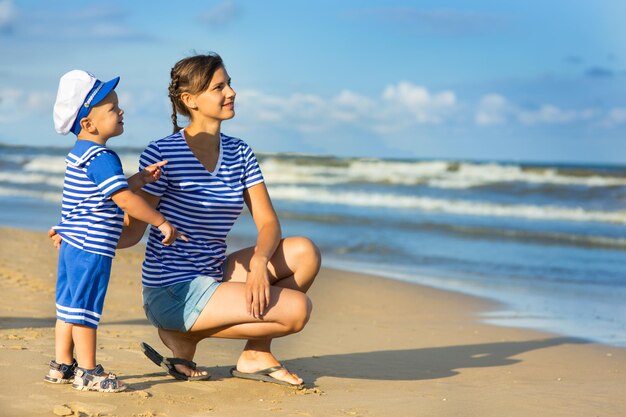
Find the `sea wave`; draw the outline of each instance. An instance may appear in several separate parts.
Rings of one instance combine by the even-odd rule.
[[[626,250],[626,238],[585,234],[566,233],[547,230],[528,230],[507,228],[500,226],[496,227],[482,226],[473,226],[425,221],[401,220],[361,217],[349,215],[304,213],[286,210],[279,211],[279,218],[288,220],[305,221],[331,225],[354,225],[360,227],[368,227],[375,226],[413,232],[433,232],[480,238],[531,241],[546,244],[564,244],[572,246],[591,247],[602,247]]]
[[[65,160],[65,156],[37,156],[28,159],[23,165],[22,169],[27,172],[54,174],[64,174],[66,166]],[[132,175],[138,171],[138,159],[137,155],[120,154],[119,156],[126,175]]]
[[[14,184],[43,184],[55,187],[62,190],[64,178],[63,175],[55,175],[36,173],[22,173],[18,174],[7,172],[0,172],[0,182],[4,182]]]
[[[497,217],[515,217],[539,220],[558,220],[584,222],[597,222],[626,224],[626,211],[602,211],[547,205],[543,206],[535,205],[513,204],[509,205],[454,199],[449,199],[396,195],[385,193],[371,193],[331,191],[322,187],[271,186],[269,190],[273,199],[327,204],[335,204],[366,207],[381,207],[397,209],[415,209],[428,212],[438,212],[452,214]]]
[[[42,200],[57,203],[61,203],[62,199],[62,194],[59,192],[44,192],[33,190],[21,189],[13,187],[0,187],[0,196],[5,197],[21,197],[30,198],[38,200]]]
[[[311,162],[303,163],[297,159],[284,159],[274,157],[261,159],[261,167],[269,182],[279,184],[317,184],[324,185],[359,182],[398,185],[425,185],[436,188],[459,189],[490,186],[494,184],[521,183],[540,185],[603,187],[626,186],[626,173],[621,171],[613,172],[601,172],[591,169],[575,169],[548,167],[539,167],[493,163],[452,162],[444,161],[427,161],[409,162],[382,160],[366,160],[362,159],[344,160],[342,164],[315,163]]]
[[[427,161],[411,161],[353,158],[342,158],[260,154],[259,159],[262,171],[268,182],[279,185],[294,185],[298,184],[325,185],[360,183],[407,186],[422,185],[435,188],[450,189],[465,189],[515,183],[527,184],[533,186],[546,186],[620,187],[626,186],[626,168],[606,168],[551,166],[539,166],[520,164],[497,163],[461,162],[437,160]],[[6,160],[18,161],[22,158],[24,171],[30,172],[60,174],[65,170],[64,156],[48,154],[24,155],[11,154],[1,156]],[[127,151],[118,152],[126,174],[131,175],[137,171],[139,153]]]

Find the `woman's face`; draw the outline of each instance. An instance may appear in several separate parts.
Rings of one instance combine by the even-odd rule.
[[[197,108],[197,114],[202,117],[217,120],[225,120],[233,118],[235,114],[234,108],[235,92],[230,86],[231,79],[224,68],[220,67],[215,72],[208,88],[204,91],[196,95],[191,95],[189,107],[193,108],[194,103]]]

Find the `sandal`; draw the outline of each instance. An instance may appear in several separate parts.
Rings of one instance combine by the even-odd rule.
[[[46,382],[56,384],[67,384],[72,383],[77,363],[74,358],[72,364],[68,365],[63,363],[59,364],[54,360],[50,361],[49,366],[51,370],[60,372],[63,375],[60,377],[54,377],[49,374],[45,375],[44,380]]]
[[[103,375],[104,371],[103,366],[99,364],[92,370],[76,367],[75,376],[73,383],[73,388],[79,390],[106,392],[118,392],[123,391],[128,387],[118,379],[116,375],[112,373],[108,373],[108,377]]]
[[[197,364],[192,361],[179,358],[165,358],[153,348],[145,342],[141,342],[140,347],[143,352],[152,362],[166,370],[171,376],[179,380],[194,381],[210,380],[211,375],[209,374],[193,376],[188,376],[178,371],[175,367],[176,364],[180,364],[188,367],[195,371],[197,368]]]
[[[292,384],[286,381],[280,380],[271,376],[270,374],[280,370],[284,370],[290,373],[283,365],[279,365],[264,369],[256,372],[248,373],[240,372],[235,368],[231,368],[230,372],[232,376],[238,378],[254,380],[295,387],[298,388],[303,388],[305,384]]]

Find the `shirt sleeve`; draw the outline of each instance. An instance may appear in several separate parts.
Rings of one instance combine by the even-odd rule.
[[[163,160],[161,153],[158,147],[155,143],[150,143],[140,156],[139,161],[139,172],[148,166],[154,164]],[[161,177],[156,181],[145,185],[142,190],[150,194],[160,197],[166,192],[168,181],[166,172],[167,170],[165,166],[161,168]]]
[[[245,188],[250,188],[255,185],[264,182],[264,179],[259,165],[256,157],[252,150],[248,145],[244,143],[243,155],[244,163],[244,173],[242,178],[242,182]]]
[[[95,183],[105,197],[109,197],[117,191],[129,187],[123,171],[120,159],[116,154],[109,152],[101,152],[92,158],[87,168],[86,173],[89,179]]]

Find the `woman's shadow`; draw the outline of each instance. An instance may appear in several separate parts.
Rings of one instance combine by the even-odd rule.
[[[316,386],[317,378],[326,376],[353,379],[397,381],[424,380],[450,377],[459,374],[463,368],[474,368],[504,366],[520,363],[522,359],[512,358],[517,355],[534,350],[566,344],[583,344],[591,342],[583,339],[567,337],[556,337],[545,339],[516,342],[505,342],[469,345],[392,350],[339,354],[297,358],[281,361],[285,366],[305,379],[307,387]],[[207,368],[200,367],[211,372],[213,380],[221,380],[230,377],[228,370],[233,366],[232,365]],[[136,385],[135,389],[144,389],[156,384],[175,381],[167,378],[159,381],[144,381]]]
[[[291,359],[283,361],[284,365],[297,373],[309,382],[314,383],[317,378],[323,376],[331,376],[340,378],[382,380],[423,380],[449,377],[460,373],[460,369],[511,365],[523,361],[512,357],[525,352],[566,344],[590,343],[583,339],[564,337],[555,337],[546,339],[516,342],[507,342],[467,345],[380,351],[340,354]]]

